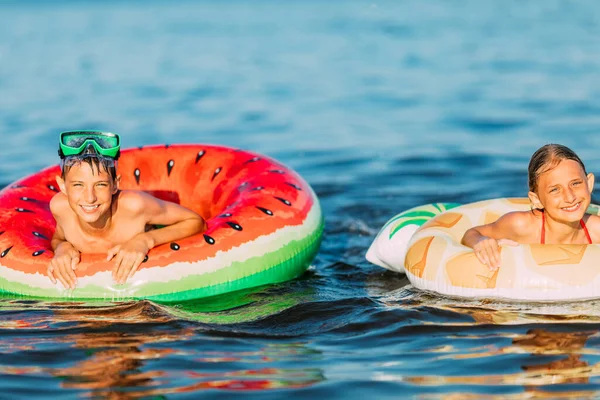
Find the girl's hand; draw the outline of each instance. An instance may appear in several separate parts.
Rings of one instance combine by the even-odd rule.
[[[483,236],[473,247],[473,250],[476,256],[481,263],[489,267],[490,271],[495,271],[500,267],[501,259],[501,255],[500,246],[517,246],[518,243],[508,239],[503,239],[497,240],[493,238]]]

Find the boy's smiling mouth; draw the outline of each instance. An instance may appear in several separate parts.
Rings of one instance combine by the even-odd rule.
[[[81,208],[86,212],[93,212],[101,205],[80,205]]]

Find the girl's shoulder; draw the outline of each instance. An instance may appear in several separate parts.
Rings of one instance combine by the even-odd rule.
[[[593,243],[600,243],[600,216],[596,215],[590,215],[586,218],[588,219],[584,218],[585,225],[589,232]]]
[[[587,227],[592,229],[597,228],[600,232],[600,216],[592,214],[590,214],[587,219],[584,216],[584,221]]]
[[[536,237],[541,226],[541,211],[514,211],[505,214],[496,222],[497,228],[501,232],[503,237],[509,239],[521,242],[527,242]]]
[[[509,212],[503,215],[500,219],[503,223],[512,225],[517,228],[523,228],[523,229],[531,227],[536,221],[541,221],[541,211],[535,210],[531,211],[517,211]]]

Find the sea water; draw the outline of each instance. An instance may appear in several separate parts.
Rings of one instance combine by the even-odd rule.
[[[5,299],[0,302],[0,398],[199,398],[257,394],[257,398],[534,398],[594,398],[600,396],[600,314],[597,301],[568,304],[516,304],[444,298],[412,289],[405,277],[369,264],[363,256],[384,221],[404,209],[431,202],[468,202],[497,197],[526,196],[529,155],[544,143],[559,142],[576,150],[590,171],[600,173],[600,57],[600,8],[595,1],[317,1],[0,1],[0,180],[2,186],[57,162],[57,133],[67,129],[98,128],[120,132],[124,147],[169,143],[212,143],[242,148],[269,155],[299,172],[317,192],[327,220],[322,247],[307,274],[291,282],[169,306],[149,302],[85,303]]]

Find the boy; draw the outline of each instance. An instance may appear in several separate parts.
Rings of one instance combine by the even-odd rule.
[[[196,213],[177,204],[160,200],[142,191],[128,190],[119,190],[120,176],[116,174],[117,160],[120,154],[120,138],[117,134],[95,131],[67,131],[60,134],[61,176],[55,177],[61,191],[51,199],[50,207],[57,224],[51,243],[55,254],[46,272],[54,284],[58,281],[66,288],[74,288],[76,284],[75,270],[80,260],[80,253],[107,253],[107,261],[113,259],[115,264],[112,275],[116,283],[123,283],[134,274],[150,249],[161,244],[176,240],[202,232],[206,229],[205,221]],[[165,225],[162,229],[148,230],[151,225]]]

